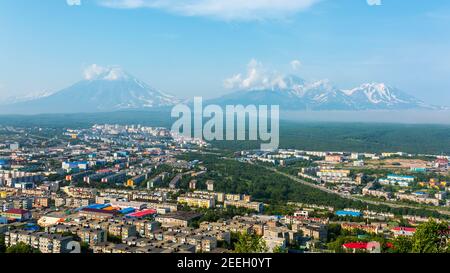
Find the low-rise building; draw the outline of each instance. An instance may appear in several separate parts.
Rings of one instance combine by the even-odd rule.
[[[352,252],[354,253],[358,252],[373,253],[381,253],[381,246],[379,242],[351,242],[342,245],[343,249],[348,252]]]
[[[154,219],[159,222],[160,222],[162,227],[175,227],[177,226],[182,227],[186,227],[194,220],[201,217],[202,214],[197,213],[193,212],[178,211],[178,212],[166,214],[167,215],[159,215]]]
[[[253,210],[259,213],[261,213],[262,212],[264,208],[264,204],[260,202],[248,202],[244,200],[235,201],[225,200],[224,202],[224,206],[226,207],[230,207],[245,208],[251,210]]]
[[[26,231],[14,230],[5,233],[5,246],[9,247],[13,246],[21,242],[39,250],[42,253],[68,253],[73,250],[69,247],[69,243],[74,240],[72,236],[65,236],[58,234],[51,234],[43,232],[32,232]]]
[[[357,223],[342,223],[340,227],[344,230],[354,231],[352,230],[361,230],[366,232],[369,233],[377,234],[383,231],[382,227],[378,225],[359,224]]]
[[[116,223],[112,223],[114,224],[109,225],[108,229],[108,233],[111,235],[119,237],[123,240],[127,239],[127,238],[136,236],[137,234],[136,230],[136,226],[127,224]]]
[[[391,229],[391,230],[395,237],[402,236],[413,236],[415,234],[416,230],[416,228],[406,227],[395,227]]]
[[[1,216],[7,218],[7,219],[11,219],[17,221],[25,221],[31,219],[31,214],[29,211],[21,209],[10,209],[0,213]]]
[[[87,219],[94,220],[103,220],[108,219],[113,217],[118,213],[115,211],[110,211],[98,209],[86,208],[84,208],[78,212],[79,216],[84,217]]]
[[[87,243],[90,247],[104,243],[107,241],[107,233],[106,231],[102,229],[82,228],[76,232],[79,237],[80,237],[81,241]]]
[[[303,237],[305,237],[325,242],[327,239],[328,231],[326,225],[315,223],[311,223],[309,224],[296,224],[292,225],[292,230],[296,232],[302,231]]]
[[[362,189],[362,194],[368,196],[372,196],[380,198],[391,199],[393,196],[394,195],[390,192],[386,192],[381,190],[377,190],[373,189],[373,183],[369,183],[367,186]]]
[[[415,177],[411,176],[406,176],[390,174],[390,175],[387,176],[387,178],[382,178],[377,181],[382,185],[391,185],[403,187],[409,187],[411,183],[415,181]]]
[[[31,210],[33,206],[33,198],[27,197],[22,197],[13,200],[13,207],[16,209]]]
[[[395,194],[395,195],[399,200],[408,201],[424,204],[432,205],[435,206],[439,206],[440,202],[439,199],[433,198],[430,197],[425,194],[412,194],[400,193]]]
[[[269,251],[272,252],[276,247],[280,247],[285,248],[288,244],[292,244],[296,242],[300,239],[300,233],[296,230],[291,230],[284,226],[277,226],[276,222],[268,222],[264,227],[263,238],[267,245]]]
[[[212,236],[195,235],[193,236],[189,236],[187,239],[187,243],[196,247],[196,252],[210,252],[216,248],[217,248],[217,240],[216,238]]]
[[[177,200],[179,204],[186,205],[190,207],[207,208],[211,208],[215,207],[215,199],[211,197],[203,196],[197,196],[193,194],[188,194],[181,196],[178,197]]]

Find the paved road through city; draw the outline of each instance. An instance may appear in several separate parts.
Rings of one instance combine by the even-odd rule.
[[[340,196],[340,197],[356,201],[364,202],[365,203],[375,205],[385,205],[394,208],[405,208],[420,209],[424,209],[432,211],[436,211],[442,214],[450,215],[450,211],[430,208],[425,208],[417,206],[400,204],[395,204],[387,202],[379,201],[375,201],[363,199],[334,191],[323,186],[314,184],[301,179],[297,177],[280,171],[275,168],[265,166],[257,164],[259,166],[271,171],[289,178],[292,180],[302,184],[331,194],[335,194]],[[255,163],[250,163],[253,164]]]

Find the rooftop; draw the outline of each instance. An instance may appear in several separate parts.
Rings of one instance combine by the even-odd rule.
[[[10,209],[6,211],[3,213],[14,214],[20,214],[22,215],[27,213],[28,212],[27,210],[19,209]]]
[[[84,208],[80,211],[84,212],[88,212],[99,213],[109,214],[113,215],[117,213],[116,211],[110,211],[99,209],[88,208]]]
[[[351,242],[349,243],[343,244],[343,247],[349,249],[367,249],[368,243],[364,242]]]

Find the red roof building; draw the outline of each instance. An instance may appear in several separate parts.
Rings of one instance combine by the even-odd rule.
[[[391,230],[394,234],[395,237],[400,236],[413,236],[416,231],[416,228],[406,227],[396,227]]]
[[[343,247],[346,249],[365,249],[363,250],[367,249],[368,243],[366,242],[353,242],[349,243],[343,244]]]
[[[83,208],[83,209],[79,211],[79,215],[88,219],[102,220],[114,217],[119,212],[112,210],[106,210],[90,208]]]
[[[97,209],[93,208],[84,208],[80,211],[87,212],[99,213],[112,214],[116,214],[116,212],[112,210]]]
[[[153,215],[157,213],[157,211],[153,209],[146,209],[148,210],[144,210],[137,212],[126,215],[129,217],[134,217],[138,218],[145,217],[151,215]]]
[[[435,167],[438,168],[442,168],[447,169],[449,165],[449,160],[445,158],[438,158],[435,162]]]
[[[351,250],[354,252],[359,251],[363,251],[373,253],[381,253],[381,246],[379,242],[374,241],[372,242],[352,242],[344,244],[341,246],[346,250]]]
[[[31,214],[29,211],[20,209],[10,209],[6,211],[1,213],[1,216],[11,220],[21,221],[25,221],[31,218]]]
[[[22,215],[28,212],[28,211],[21,209],[10,209],[4,212],[14,214],[20,214]]]

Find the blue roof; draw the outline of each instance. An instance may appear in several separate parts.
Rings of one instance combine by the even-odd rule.
[[[5,165],[9,163],[9,160],[4,159],[0,159],[0,165]]]
[[[81,165],[88,165],[88,162],[64,162],[69,165],[70,168],[77,168]]]
[[[342,211],[336,211],[336,213],[335,214],[339,216],[349,216],[358,217],[362,215],[360,212],[350,211],[340,210]]]
[[[127,214],[132,213],[136,211],[134,208],[125,208],[119,211],[121,214]]]
[[[108,204],[92,204],[94,205],[90,205],[85,208],[98,209],[103,209],[112,205]]]
[[[28,223],[24,229],[26,231],[38,231],[40,229],[39,226],[36,225],[31,223]]]

